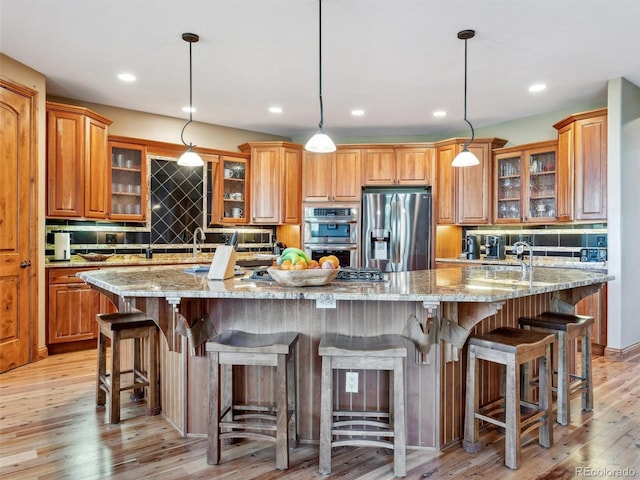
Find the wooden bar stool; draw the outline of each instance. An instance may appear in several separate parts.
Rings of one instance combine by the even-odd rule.
[[[355,337],[336,334],[327,334],[322,337],[319,346],[319,354],[322,358],[319,472],[328,475],[331,471],[331,447],[346,446],[359,446],[388,448],[394,450],[394,474],[397,478],[406,476],[406,432],[404,372],[404,361],[407,355],[406,347],[400,335],[383,335],[375,337]],[[373,370],[389,370],[389,412],[341,410],[340,406],[334,408],[333,371],[350,369]]]
[[[552,383],[552,389],[557,395],[557,422],[565,426],[570,422],[570,400],[580,394],[583,411],[592,411],[593,401],[592,368],[591,359],[591,327],[595,319],[589,316],[547,312],[535,317],[521,317],[518,322],[521,328],[550,333],[556,335],[557,353],[553,360],[553,374],[557,376],[557,380]],[[580,375],[571,373],[569,363],[569,341],[581,338],[581,368]],[[524,383],[528,386],[530,382],[528,372],[526,372]]]
[[[551,410],[551,346],[554,340],[554,335],[508,327],[503,327],[482,335],[468,337],[468,361],[466,386],[465,418],[463,448],[469,453],[476,453],[480,450],[479,433],[479,421],[485,421],[505,428],[505,466],[516,470],[520,464],[521,437],[538,428],[539,444],[547,448],[553,445],[553,424]],[[482,406],[479,405],[479,364],[478,360],[484,360],[504,365],[505,371],[505,396]],[[536,359],[540,361],[539,369],[540,389],[538,405],[522,401],[520,395],[520,365]]]
[[[97,353],[96,405],[103,406],[108,398],[108,415],[109,423],[116,424],[120,422],[120,392],[133,389],[132,398],[140,399],[144,397],[144,388],[147,388],[147,415],[157,415],[160,411],[157,360],[157,326],[154,321],[141,312],[98,314],[99,334]],[[121,341],[133,338],[133,368],[129,370],[120,370]],[[106,369],[106,350],[107,338],[111,343],[110,373]],[[133,374],[132,383],[122,386],[120,377],[125,374]],[[143,353],[140,345],[145,338],[147,366],[146,370],[143,369]]]
[[[207,463],[212,464],[219,464],[222,439],[247,438],[257,440],[268,440],[276,443],[276,468],[283,470],[289,468],[289,446],[297,446],[298,405],[297,388],[297,350],[298,332],[288,332],[257,334],[233,330],[229,330],[210,339],[206,344],[209,361],[210,378],[209,383],[209,406]],[[267,366],[276,368],[276,383],[273,389],[276,396],[272,405],[238,404],[233,400],[233,365],[248,366]]]

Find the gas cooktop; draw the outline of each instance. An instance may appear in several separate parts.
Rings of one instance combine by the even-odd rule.
[[[381,282],[385,280],[382,271],[377,268],[364,268],[342,267],[334,281],[371,282]],[[273,279],[266,269],[258,268],[249,276],[244,279],[247,280],[272,281]]]

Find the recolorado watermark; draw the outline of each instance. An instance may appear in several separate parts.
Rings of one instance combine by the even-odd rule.
[[[584,467],[575,467],[575,477],[592,478],[603,478],[607,479],[618,478],[637,478],[637,471],[633,468],[622,468],[618,467],[614,468],[608,467],[593,467],[588,466]]]

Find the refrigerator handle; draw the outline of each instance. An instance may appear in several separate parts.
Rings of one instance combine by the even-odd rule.
[[[396,266],[399,260],[399,231],[398,231],[400,222],[399,221],[399,208],[398,201],[399,199],[397,194],[393,194],[392,224],[392,238],[391,253],[392,271],[397,271]]]

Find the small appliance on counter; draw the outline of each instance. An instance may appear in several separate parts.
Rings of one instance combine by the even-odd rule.
[[[505,236],[489,235],[486,236],[485,250],[486,254],[485,259],[501,260],[505,259]]]
[[[582,248],[580,251],[580,262],[607,262],[607,248]]]
[[[61,261],[70,260],[70,241],[71,233],[57,232],[54,235],[54,260]]]
[[[465,247],[463,252],[466,256],[467,259],[479,259],[480,255],[479,242],[477,236],[473,235],[467,235],[465,241]]]

